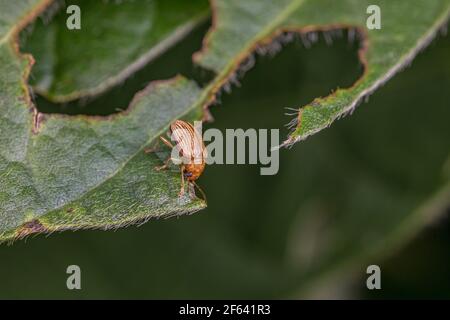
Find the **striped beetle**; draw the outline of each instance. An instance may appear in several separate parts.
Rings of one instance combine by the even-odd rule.
[[[163,143],[172,149],[176,148],[175,152],[182,157],[182,160],[170,156],[162,166],[154,167],[157,171],[169,168],[169,162],[171,161],[175,164],[179,164],[181,173],[181,188],[179,196],[183,196],[185,191],[185,181],[187,181],[189,187],[191,184],[199,189],[204,199],[206,202],[206,196],[202,189],[195,182],[200,176],[204,170],[205,166],[205,160],[207,155],[205,146],[202,137],[201,132],[198,132],[190,123],[180,120],[175,120],[170,126],[170,131],[166,134],[176,143],[175,147],[172,143],[162,136],[159,137]],[[155,152],[154,148],[145,150],[146,153]]]

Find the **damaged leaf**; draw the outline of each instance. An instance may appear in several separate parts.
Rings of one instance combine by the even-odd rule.
[[[306,46],[315,41],[318,31],[324,31],[328,41],[332,42],[333,30],[350,29],[350,35],[358,35],[361,41],[360,58],[365,70],[361,78],[351,88],[339,89],[329,96],[317,99],[310,104],[302,107],[298,106],[298,114],[292,124],[295,128],[283,144],[289,145],[305,138],[323,129],[340,117],[353,110],[362,99],[373,92],[400,70],[411,62],[418,52],[426,46],[448,19],[450,14],[450,0],[423,1],[419,0],[403,1],[380,0],[376,1],[363,0],[359,1],[309,0],[251,0],[247,1],[233,0],[214,0],[213,5],[214,26],[207,36],[203,50],[195,56],[195,61],[205,68],[215,71],[218,75],[215,81],[210,87],[211,93],[210,100],[214,100],[214,94],[227,82],[233,79],[241,67],[247,65],[249,57],[255,52],[276,50],[280,40],[292,33],[301,33]],[[368,6],[379,5],[381,12],[381,29],[369,30],[366,26]]]
[[[208,0],[183,1],[173,0],[107,1],[72,0],[63,2],[57,0],[49,11],[58,11],[49,23],[50,17],[40,19],[34,24],[30,34],[24,41],[23,52],[32,52],[37,63],[33,69],[33,76],[30,81],[35,91],[52,101],[63,102],[87,96],[97,95],[116,85],[128,77],[134,72],[163,53],[170,47],[184,37],[197,25],[208,17]],[[66,27],[66,21],[69,16],[65,11],[72,3],[80,7],[80,30],[71,30]]]
[[[361,99],[371,93],[403,67],[428,43],[449,17],[450,0],[377,1],[382,13],[381,30],[367,30],[365,26],[369,1],[295,0],[217,0],[213,1],[213,25],[204,42],[204,47],[193,59],[199,65],[216,73],[216,77],[202,89],[193,81],[180,76],[168,81],[154,82],[136,97],[125,112],[107,117],[44,115],[38,112],[32,104],[27,84],[32,58],[18,54],[17,33],[51,2],[31,0],[18,2],[2,0],[0,4],[0,173],[0,240],[19,238],[36,232],[83,228],[111,228],[147,219],[194,212],[206,206],[202,200],[178,197],[179,172],[155,172],[152,167],[162,162],[156,155],[144,155],[143,149],[157,139],[174,119],[196,116],[216,99],[217,93],[251,65],[251,57],[255,52],[274,51],[279,47],[279,41],[289,41],[291,34],[302,34],[305,46],[314,41],[319,30],[332,40],[330,31],[348,28],[350,34],[357,35],[361,43],[360,58],[365,68],[362,77],[350,88],[337,90],[330,96],[318,99],[300,109],[293,124],[295,128],[284,144],[289,145],[319,131],[354,108]],[[26,43],[38,61],[34,83],[37,90],[55,101],[64,101],[101,92],[136,70],[142,56],[172,38],[173,32],[198,21],[195,14],[185,9],[184,14],[154,39],[146,44],[134,43],[127,47],[129,35],[137,33],[142,41],[149,32],[147,10],[136,12],[136,20],[129,24],[120,23],[118,38],[89,41],[81,34],[60,34],[61,28],[51,27],[43,34],[44,26],[37,26],[35,31],[44,45]],[[109,22],[90,17],[91,10],[85,13],[85,21],[98,20],[100,30],[108,29]],[[70,49],[70,37],[77,37],[80,48]],[[139,5],[163,5],[162,2],[143,2]],[[109,50],[109,45],[117,47],[124,55]],[[121,22],[124,13],[112,8]],[[91,49],[95,50],[84,56],[79,52]],[[57,52],[44,52],[56,48],[66,48]],[[94,5],[116,5],[99,2]],[[49,58],[42,64],[42,56]],[[61,23],[64,19],[55,17]],[[102,35],[92,34],[94,38]]]
[[[18,238],[36,232],[83,228],[109,228],[151,218],[194,212],[204,207],[204,202],[189,197],[179,198],[178,194],[180,183],[179,172],[156,172],[153,168],[162,161],[155,155],[145,155],[142,149],[163,134],[170,122],[181,117],[188,117],[201,93],[199,87],[192,81],[179,77],[167,81],[155,82],[137,95],[126,112],[108,117],[95,117],[51,115],[44,116],[35,110],[24,82],[31,64],[31,57],[20,57],[16,51],[15,34],[12,29],[2,25],[0,52],[0,152],[0,240]],[[10,6],[7,16],[12,14],[23,19],[30,19],[49,1],[30,1],[29,7]],[[0,21],[4,21],[5,10],[0,12]]]

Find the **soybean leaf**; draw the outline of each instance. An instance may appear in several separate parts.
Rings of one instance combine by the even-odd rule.
[[[376,1],[363,0],[359,1],[309,0],[251,0],[247,1],[233,0],[215,0],[213,4],[213,27],[207,37],[203,51],[198,54],[195,59],[201,66],[216,71],[218,75],[210,89],[213,94],[234,76],[241,66],[245,67],[249,64],[248,57],[256,50],[270,50],[277,47],[277,41],[283,41],[283,33],[299,33],[306,34],[305,42],[315,41],[317,31],[329,32],[337,29],[348,28],[360,35],[361,41],[360,58],[365,70],[361,78],[350,88],[336,90],[333,94],[324,98],[318,98],[298,110],[298,114],[293,121],[294,129],[285,142],[286,145],[302,140],[328,126],[335,120],[353,110],[362,99],[369,95],[401,69],[410,63],[419,51],[427,45],[448,19],[450,12],[450,0],[425,1],[421,0],[403,1],[380,0]],[[378,5],[381,11],[381,29],[370,30],[366,27],[367,9],[371,5]],[[327,38],[332,41],[331,34],[327,33]]]
[[[433,43],[409,68],[382,88],[357,112],[289,150],[281,150],[280,171],[276,176],[258,176],[256,166],[210,166],[201,181],[209,200],[208,208],[194,216],[147,224],[138,229],[130,228],[112,232],[84,232],[55,235],[17,244],[13,247],[0,246],[0,298],[72,298],[76,295],[81,298],[148,298],[163,299],[226,298],[260,299],[308,296],[314,288],[314,296],[337,298],[356,297],[352,291],[339,291],[330,280],[335,275],[347,285],[348,276],[362,277],[356,283],[365,289],[366,269],[369,264],[378,264],[382,271],[382,293],[388,286],[386,257],[430,222],[446,223],[435,216],[450,198],[444,191],[449,175],[449,92],[450,40],[449,36]],[[223,108],[212,109],[216,120],[211,126],[224,130],[237,121],[240,127],[257,127],[262,124],[272,127],[284,117],[274,117],[274,102],[306,101],[317,92],[325,91],[337,84],[352,82],[342,70],[352,69],[356,59],[341,39],[330,49],[322,41],[309,50],[299,49],[293,44],[273,59],[258,59],[258,65],[242,81],[242,88],[223,98]],[[61,289],[61,277],[56,276],[71,260],[89,270],[89,289],[75,292]],[[396,268],[404,276],[406,267],[413,278],[428,274],[428,267],[434,267],[433,260],[411,267],[409,259]],[[447,252],[432,246],[428,254],[446,267],[441,255]],[[292,63],[300,61],[303,73],[292,76]],[[434,277],[426,278],[429,285],[442,280],[439,267]],[[25,266],[31,260],[35,270],[46,270],[38,277]],[[434,238],[438,237],[434,226],[427,231]],[[59,259],[50,259],[42,252],[50,252]],[[322,283],[326,291],[317,292]],[[419,269],[427,273],[413,273]]]
[[[62,102],[88,96],[96,95],[121,82],[137,70],[163,53],[171,46],[182,38],[208,16],[208,0],[181,1],[177,0],[103,1],[73,0],[62,2],[56,1],[52,10],[57,12],[50,22],[48,17],[38,20],[25,42],[24,52],[32,52],[37,63],[33,69],[33,76],[30,81],[35,91],[53,101]],[[65,24],[70,15],[65,12],[72,5],[77,5],[80,9],[80,29],[69,29]]]
[[[285,143],[290,144],[320,130],[351,109],[365,96],[370,93],[408,62],[432,37],[448,17],[449,1],[439,0],[424,2],[419,0],[398,2],[378,1],[378,5],[390,15],[383,15],[382,30],[365,30],[367,1],[344,1],[336,2],[328,0],[310,1],[293,0],[269,1],[214,1],[214,22],[203,49],[195,58],[200,65],[216,72],[218,76],[202,90],[193,82],[179,77],[169,82],[155,84],[136,98],[127,112],[112,117],[98,118],[43,115],[32,106],[23,74],[28,75],[29,62],[18,57],[13,47],[17,46],[15,34],[31,19],[21,17],[29,11],[34,16],[33,4],[41,8],[49,2],[27,2],[30,6],[1,3],[8,11],[1,10],[2,27],[0,65],[2,99],[0,125],[2,145],[0,167],[0,181],[4,187],[0,197],[1,239],[20,237],[33,232],[60,230],[68,228],[93,227],[107,228],[154,216],[164,216],[197,210],[204,206],[202,202],[185,199],[186,203],[180,203],[175,191],[178,180],[176,173],[156,173],[150,170],[157,158],[142,156],[142,148],[156,138],[172,120],[187,115],[214,101],[217,93],[235,74],[255,50],[271,47],[283,32],[301,32],[344,28],[357,29],[362,38],[363,47],[361,54],[366,69],[360,80],[351,88],[338,90],[331,96],[317,101],[299,110],[297,127]]]
[[[108,228],[150,218],[192,212],[204,207],[204,203],[189,197],[179,198],[178,193],[180,184],[179,175],[174,172],[158,173],[152,168],[161,161],[154,155],[145,155],[142,149],[162,134],[172,120],[188,115],[195,106],[201,92],[195,83],[181,77],[162,82],[155,82],[135,97],[127,112],[109,117],[88,118],[83,116],[69,117],[54,115],[42,116],[32,105],[23,74],[28,75],[31,58],[19,56],[16,51],[15,28],[38,13],[49,1],[30,1],[28,6],[8,4],[8,12],[1,10],[0,59],[0,146],[0,241],[25,236],[31,233],[84,227],[95,228]],[[18,16],[16,24],[5,25],[8,16]]]

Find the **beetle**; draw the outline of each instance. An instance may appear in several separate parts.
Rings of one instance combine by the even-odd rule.
[[[162,136],[159,137],[163,143],[172,149],[177,148],[175,150],[182,159],[180,164],[180,159],[172,158],[172,154],[164,163],[164,165],[155,167],[155,170],[160,171],[168,168],[170,160],[175,164],[179,164],[181,173],[181,188],[179,196],[183,196],[185,191],[185,181],[187,181],[189,187],[191,184],[198,188],[206,202],[206,197],[202,189],[196,184],[195,180],[197,180],[205,169],[207,152],[201,135],[190,123],[180,120],[176,120],[170,125],[169,132],[166,134],[176,143],[175,147],[172,143]],[[154,148],[145,149],[145,153],[155,152]]]

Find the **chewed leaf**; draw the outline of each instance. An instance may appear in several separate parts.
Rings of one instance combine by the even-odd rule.
[[[56,1],[52,10],[57,12],[49,24],[44,18],[38,20],[24,43],[23,51],[32,52],[37,63],[33,70],[31,81],[35,91],[54,101],[61,102],[99,94],[124,80],[134,72],[160,55],[181,39],[208,16],[208,0],[183,1],[175,0],[106,1],[72,0],[63,2]],[[65,12],[73,4],[80,8],[79,30],[67,28],[66,22],[70,15]]]
[[[362,99],[377,89],[397,72],[410,63],[417,53],[427,45],[448,19],[450,14],[450,0],[424,1],[420,0],[404,1],[381,0],[377,1],[291,0],[282,0],[278,1],[264,0],[243,1],[235,0],[214,0],[213,5],[213,13],[214,25],[207,37],[203,50],[196,55],[196,61],[204,67],[215,71],[219,74],[211,90],[216,93],[239,69],[249,56],[263,47],[269,46],[280,36],[287,33],[302,33],[306,46],[318,36],[313,33],[323,31],[330,42],[333,36],[329,32],[338,29],[350,29],[350,34],[359,34],[361,41],[360,58],[366,70],[361,78],[350,88],[337,90],[330,96],[318,99],[305,107],[298,106],[299,111],[295,121],[297,125],[284,144],[288,145],[303,139],[323,129],[340,117],[353,110]],[[375,4],[379,6],[381,14],[381,29],[369,30],[366,25],[369,15],[366,8]]]
[[[167,81],[153,82],[135,98],[125,112],[106,117],[65,116],[39,113],[33,104],[27,82],[33,58],[18,53],[18,32],[33,20],[51,1],[28,0],[19,2],[3,0],[0,5],[0,153],[0,240],[19,238],[38,232],[83,228],[111,228],[154,217],[162,217],[194,212],[204,207],[204,202],[190,197],[178,198],[180,179],[177,171],[157,172],[152,169],[162,161],[157,156],[144,154],[143,149],[157,139],[175,119],[186,117],[195,118],[216,98],[218,91],[235,78],[236,72],[248,67],[248,58],[257,51],[274,45],[279,37],[293,33],[306,34],[306,42],[314,40],[314,32],[345,28],[359,35],[361,43],[360,57],[365,69],[363,76],[350,88],[337,90],[331,96],[317,99],[305,107],[298,106],[295,128],[284,144],[292,144],[328,126],[335,120],[353,109],[361,99],[371,93],[409,62],[432,38],[449,17],[450,0],[376,1],[381,10],[381,29],[367,30],[366,25],[368,1],[298,0],[213,0],[213,25],[204,42],[204,48],[193,58],[199,65],[216,73],[215,78],[204,87],[181,76]],[[28,47],[37,61],[34,74],[36,88],[54,100],[61,101],[102,92],[137,69],[137,62],[150,51],[162,44],[180,39],[179,28],[186,31],[204,14],[205,5],[203,1],[187,4],[175,0],[151,2],[81,2],[84,9],[106,5],[112,14],[107,20],[96,18],[97,10],[82,10],[86,27],[95,20],[99,24],[80,33],[65,30],[64,14],[55,18],[56,24],[63,24],[63,28],[52,23],[45,27],[37,25]],[[112,27],[111,37],[99,42],[98,37]],[[174,13],[157,11],[169,3]],[[144,43],[130,41],[130,35],[137,35]],[[162,20],[152,20],[156,11]],[[149,32],[156,37],[146,42]],[[79,48],[71,50],[74,39]],[[51,49],[60,48],[56,55]]]
[[[204,202],[188,197],[178,198],[180,182],[177,172],[154,172],[153,167],[161,161],[154,155],[144,155],[143,148],[159,137],[173,120],[186,115],[195,107],[194,101],[198,99],[201,92],[199,87],[193,82],[181,77],[166,81],[153,83],[135,97],[127,112],[109,117],[89,118],[39,114],[32,105],[22,77],[30,67],[28,59],[19,57],[15,51],[12,33],[6,30],[2,35],[5,39],[0,48],[0,89],[2,93],[0,101],[0,140],[1,144],[0,157],[0,240],[22,237],[31,233],[84,227],[95,228],[107,228],[127,224],[135,221],[196,211],[204,207]],[[18,12],[16,16],[35,14],[32,8],[27,12]]]

